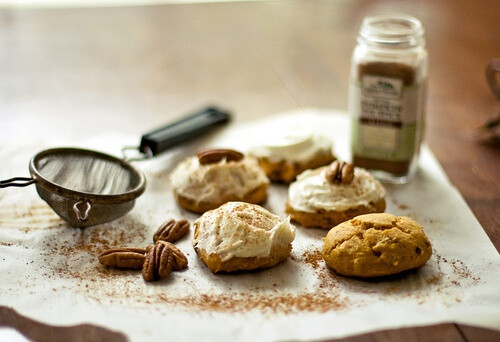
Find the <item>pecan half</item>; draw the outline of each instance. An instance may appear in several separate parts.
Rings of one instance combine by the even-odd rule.
[[[160,226],[156,232],[153,237],[153,241],[156,242],[160,240],[168,242],[173,242],[179,239],[189,232],[190,224],[186,219],[184,219],[177,221],[171,219]]]
[[[203,165],[215,163],[219,162],[224,159],[227,161],[238,161],[243,158],[243,154],[237,151],[229,149],[211,149],[198,152],[197,155],[200,164]]]
[[[121,247],[107,250],[101,253],[98,257],[101,264],[111,267],[115,268],[136,269],[142,269],[145,259],[146,249],[142,248],[128,247]]]
[[[179,270],[187,267],[188,263],[187,259],[183,253],[175,246],[168,242],[159,240],[155,245],[149,245],[147,248],[146,258],[142,270],[142,274],[145,281],[152,281],[159,280],[167,277],[173,271]]]
[[[325,172],[325,178],[331,183],[340,183],[347,184],[353,181],[354,175],[354,167],[352,164],[340,161],[335,161],[328,166]]]

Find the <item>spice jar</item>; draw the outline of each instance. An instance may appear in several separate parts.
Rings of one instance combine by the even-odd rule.
[[[364,18],[357,38],[358,43],[353,53],[349,94],[349,111],[352,118],[351,131],[351,148],[353,163],[357,166],[369,169],[377,178],[394,183],[407,183],[415,171],[421,142],[423,138],[427,72],[427,52],[425,46],[424,31],[420,21],[410,16],[371,16]]]

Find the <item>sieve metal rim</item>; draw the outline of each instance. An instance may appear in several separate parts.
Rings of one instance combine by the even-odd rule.
[[[32,157],[29,164],[29,170],[32,177],[36,181],[36,186],[40,186],[46,190],[69,199],[79,200],[83,198],[95,203],[112,204],[122,203],[134,200],[138,197],[145,191],[146,183],[146,179],[144,174],[127,161],[111,155],[96,151],[82,148],[64,147],[48,149],[39,152]],[[37,162],[42,158],[48,155],[63,153],[79,155],[87,155],[91,157],[118,163],[130,172],[137,176],[139,180],[137,185],[129,191],[117,194],[99,194],[88,192],[73,190],[52,182],[41,175],[36,166]]]

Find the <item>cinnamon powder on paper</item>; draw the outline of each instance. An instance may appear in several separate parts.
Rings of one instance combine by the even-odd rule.
[[[47,236],[46,249],[43,255],[46,276],[50,278],[78,279],[77,289],[89,298],[100,302],[127,303],[134,302],[152,305],[159,310],[166,304],[185,310],[235,313],[256,310],[264,312],[290,314],[300,312],[322,312],[346,310],[364,304],[349,297],[350,292],[377,296],[381,299],[402,296],[414,298],[422,304],[429,298],[429,292],[446,294],[449,289],[460,287],[471,282],[478,282],[479,278],[472,273],[463,262],[444,258],[435,253],[435,261],[438,268],[435,273],[421,277],[417,271],[387,279],[369,281],[342,277],[336,274],[327,267],[321,256],[321,251],[312,249],[301,254],[292,253],[289,262],[298,263],[310,268],[319,281],[316,290],[298,293],[288,292],[277,284],[268,284],[267,288],[255,286],[244,291],[231,290],[227,293],[205,293],[182,296],[170,295],[168,281],[160,284],[162,291],[149,294],[145,289],[148,285],[142,283],[140,275],[133,271],[119,271],[106,268],[96,262],[98,253],[104,249],[117,246],[138,245],[138,241],[149,242],[151,238],[149,230],[137,223],[123,223],[123,230],[105,226],[88,228],[84,231],[75,231],[75,237],[68,241],[62,241],[56,232]],[[197,285],[186,279],[180,279],[191,289]],[[116,282],[121,286],[104,288],[102,284],[108,284]],[[73,267],[72,260],[83,261],[79,267]],[[54,262],[55,258],[63,260],[61,264]],[[408,281],[414,287],[407,289]],[[446,274],[441,268],[446,266],[447,270]]]

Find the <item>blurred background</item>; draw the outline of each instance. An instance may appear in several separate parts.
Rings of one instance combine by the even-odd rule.
[[[485,76],[485,69],[490,60],[500,56],[500,37],[498,29],[499,1],[367,0],[192,2],[176,1],[13,1],[0,1],[0,135],[6,145],[40,138],[55,137],[76,142],[83,137],[113,131],[135,136],[173,120],[206,105],[217,105],[232,111],[236,120],[248,120],[291,109],[309,107],[346,111],[351,54],[362,18],[370,14],[405,13],[420,19],[424,24],[429,54],[429,81],[426,140],[453,182],[457,184],[483,225],[498,227],[499,160],[497,146],[475,140],[476,133],[490,120],[498,116],[499,103],[488,87]],[[490,234],[500,234],[494,228]]]

